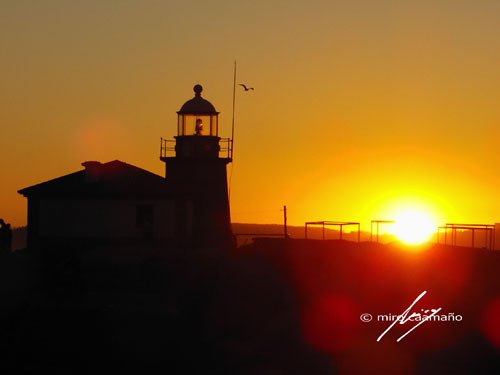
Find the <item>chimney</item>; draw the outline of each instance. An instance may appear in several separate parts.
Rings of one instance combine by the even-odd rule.
[[[81,164],[85,167],[85,181],[91,183],[97,182],[98,181],[100,177],[101,169],[102,164],[98,161],[86,161]]]

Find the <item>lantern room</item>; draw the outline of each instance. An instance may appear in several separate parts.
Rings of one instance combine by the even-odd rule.
[[[218,117],[219,113],[211,103],[200,96],[203,89],[201,85],[197,84],[193,88],[195,95],[194,97],[186,102],[177,113],[178,115],[178,136],[188,136],[192,135],[203,136],[218,136]]]
[[[181,108],[177,113],[178,117],[177,126],[177,134],[174,140],[161,138],[160,159],[165,162],[174,153],[176,158],[217,158],[226,159],[226,162],[231,162],[232,158],[232,140],[229,138],[221,138],[219,135],[219,124],[218,119],[219,113],[212,104],[201,96],[203,89],[201,85],[197,84],[193,88],[195,96],[183,104]]]

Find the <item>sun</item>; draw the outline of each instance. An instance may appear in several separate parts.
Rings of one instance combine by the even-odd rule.
[[[395,215],[395,222],[392,229],[393,234],[401,241],[410,245],[418,245],[430,240],[435,231],[435,224],[432,216],[425,212],[417,210],[409,210],[407,211],[401,211]]]

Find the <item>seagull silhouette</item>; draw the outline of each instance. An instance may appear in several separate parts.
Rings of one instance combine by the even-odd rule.
[[[248,87],[244,84],[238,84],[243,87],[245,91],[254,90],[254,88],[252,87]]]

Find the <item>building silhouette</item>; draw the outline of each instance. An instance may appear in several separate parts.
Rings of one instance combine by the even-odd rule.
[[[117,160],[102,164],[96,161],[89,161],[82,163],[85,169],[18,191],[28,199],[28,221],[27,244],[30,248],[50,244],[54,242],[69,241],[81,244],[102,244],[135,243],[153,240],[167,242],[174,239],[174,225],[172,193],[164,178],[134,166]]]

